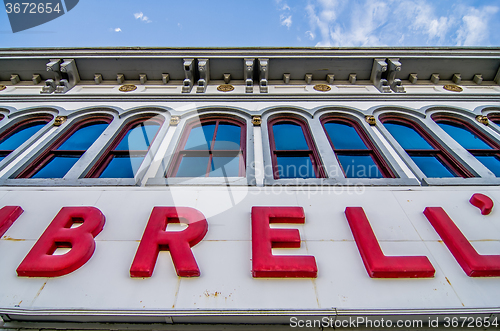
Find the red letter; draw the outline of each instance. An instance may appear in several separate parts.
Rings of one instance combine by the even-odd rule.
[[[185,277],[200,276],[200,271],[193,254],[191,248],[202,240],[206,234],[208,229],[208,224],[203,214],[199,211],[193,208],[187,207],[154,207],[140,243],[130,270],[130,277],[151,277],[157,260],[158,255],[160,250],[169,250],[178,276]],[[188,227],[181,231],[166,231],[167,223],[180,223],[182,218],[182,223],[187,223]]]
[[[385,256],[380,247],[368,220],[362,208],[360,207],[346,207],[345,213],[355,241],[369,276],[373,278],[416,278],[433,277],[435,270],[426,256]]]
[[[305,215],[302,207],[252,207],[252,273],[254,278],[286,277],[317,278],[317,268],[314,256],[274,256],[272,253],[272,248],[300,248],[300,237],[298,229],[270,229],[269,223],[282,223],[305,224]]]
[[[469,277],[495,277],[500,276],[500,255],[480,255],[477,252],[451,219],[441,207],[427,207],[423,212],[464,271]],[[474,197],[479,198],[475,193],[470,201],[475,206],[480,208],[484,215],[483,206],[493,206],[493,202],[485,195],[478,196],[482,199],[486,198],[490,201],[477,202]]]
[[[105,218],[99,209],[92,207],[63,207],[50,224],[17,269],[18,276],[39,277],[54,277],[68,274],[76,270],[86,263],[94,253],[95,247],[95,243],[94,239],[101,231],[105,222]],[[52,255],[56,249],[61,247],[71,247],[70,251],[62,255]],[[70,228],[74,223],[82,223],[80,227]]]
[[[17,219],[23,212],[23,209],[19,206],[6,206],[1,209],[0,210],[0,237],[4,236],[3,235]]]

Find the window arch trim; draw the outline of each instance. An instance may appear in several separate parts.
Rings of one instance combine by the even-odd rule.
[[[75,123],[65,132],[59,137],[39,156],[21,171],[21,173],[14,178],[30,178],[52,161],[53,158],[60,154],[57,150],[68,139],[76,132],[87,125],[94,123],[106,123],[109,125],[113,119],[113,117],[108,115],[99,115],[80,120]],[[65,149],[64,153],[78,155],[82,156],[87,151],[66,151]]]
[[[421,149],[405,149],[401,146],[411,159],[411,154],[424,155],[435,155],[441,162],[458,176],[464,178],[476,177],[467,168],[454,157],[433,137],[419,124],[409,119],[392,115],[379,116],[380,121],[384,124],[388,122],[395,122],[398,124],[408,126],[414,130],[433,148],[432,150],[428,149],[427,150]],[[396,141],[399,144],[395,137],[393,137]]]
[[[113,159],[115,155],[119,155],[130,154],[130,152],[136,152],[132,150],[120,151],[115,151],[115,150],[124,138],[129,131],[135,126],[147,121],[156,122],[160,126],[158,129],[147,150],[141,151],[146,156],[161,129],[162,124],[163,125],[164,121],[157,116],[157,114],[151,114],[147,115],[144,115],[130,120],[121,128],[119,132],[112,141],[113,142],[109,145],[98,159],[98,160],[91,168],[83,178],[99,178],[104,171]]]
[[[360,138],[366,146],[367,150],[362,150],[363,154],[370,155],[384,178],[394,178],[396,177],[389,165],[384,159],[381,153],[367,133],[357,121],[342,116],[326,115],[321,118],[321,124],[332,149],[333,150],[341,168],[345,176],[345,171],[337,156],[337,151],[348,153],[362,152],[361,150],[353,149],[339,149],[335,147],[325,127],[325,123],[338,123],[347,124],[353,127]]]
[[[215,152],[217,154],[236,154],[240,156],[238,172],[238,177],[246,177],[247,143],[246,145],[247,130],[245,121],[233,116],[221,116],[217,114],[213,114],[209,115],[206,115],[199,118],[188,120],[181,133],[181,137],[175,150],[172,162],[165,176],[167,178],[176,178],[183,156],[187,154],[208,153],[209,157],[207,165],[207,169],[205,173],[205,177],[208,177],[210,172],[209,168]],[[219,123],[227,123],[236,125],[240,127],[240,148],[238,152],[235,150],[228,151],[218,150],[214,151],[212,150],[218,130]],[[192,129],[198,125],[211,122],[215,122],[216,124],[213,135],[210,141],[210,148],[204,151],[198,150],[185,150],[184,148],[187,142]]]
[[[17,132],[20,132],[22,128],[29,125],[38,122],[47,124],[52,121],[54,117],[48,114],[42,114],[31,118],[23,119],[13,124],[8,126],[4,131],[0,133],[0,143],[9,138]],[[6,157],[16,149],[12,150],[0,150],[0,156]],[[28,140],[38,133],[38,131],[32,135]],[[22,144],[26,142],[21,143],[18,147],[22,145]]]
[[[279,168],[277,160],[277,154],[292,154],[304,156],[306,155],[310,158],[316,177],[314,178],[326,178],[326,174],[319,155],[318,151],[307,122],[294,116],[287,115],[278,115],[268,120],[268,129],[271,159],[273,170],[273,176],[275,180],[280,179],[279,174]],[[273,125],[280,123],[285,123],[287,122],[295,124],[301,127],[304,136],[309,149],[307,150],[292,150],[294,151],[281,150],[277,151],[276,146]]]

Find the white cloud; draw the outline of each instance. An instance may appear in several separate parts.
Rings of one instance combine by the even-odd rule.
[[[285,2],[282,1],[284,0],[275,0],[276,5],[278,6],[278,10],[281,12],[280,17],[280,23],[282,26],[286,26],[289,30],[292,25],[292,20],[291,9],[289,5]]]
[[[442,3],[429,0],[352,0],[348,1],[334,0],[309,0],[305,8],[310,27],[305,33],[311,41],[318,36],[319,40],[315,46],[338,46],[342,47],[375,46],[418,46],[431,45],[435,46],[444,45],[472,46],[489,45],[489,33],[493,19],[499,19],[495,15],[499,10],[498,6],[469,7],[458,5],[450,6]]]
[[[115,28],[114,31],[117,32],[122,32],[121,28]]]
[[[286,16],[282,14],[280,17],[281,25],[283,25],[287,27],[289,29],[291,27],[292,23],[292,16]]]
[[[133,14],[136,20],[137,19],[147,23],[151,23],[152,22],[148,17],[143,14],[143,12],[138,12],[140,13],[135,13]]]
[[[499,7],[487,6],[480,9],[468,8],[467,14],[462,17],[462,22],[461,29],[458,30],[457,39],[457,46],[478,46],[488,44],[489,36],[489,22],[493,15],[497,13],[499,9]]]

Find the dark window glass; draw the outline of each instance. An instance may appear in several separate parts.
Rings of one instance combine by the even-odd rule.
[[[134,177],[142,162],[160,126],[159,122],[151,122],[141,121],[131,127],[121,139],[117,146],[110,152],[108,164],[99,176],[99,178],[134,178]]]
[[[49,117],[41,119],[24,121],[17,124],[9,128],[0,135],[0,161],[2,160],[20,146],[28,140],[34,135],[50,121]]]
[[[102,133],[109,123],[102,120],[97,119],[92,122],[85,122],[77,123],[66,135],[67,138],[62,138],[57,141],[50,147],[33,163],[28,166],[17,178],[63,178],[71,168]]]
[[[333,145],[335,149],[367,149],[365,144],[358,134],[355,128],[348,123],[329,122],[324,124],[324,126]]]
[[[183,156],[176,175],[178,177],[205,177],[207,172],[207,167],[209,160],[209,154],[205,157],[199,156]]]
[[[297,124],[293,123],[278,123],[272,126],[275,139],[275,146],[276,150],[308,150],[309,148],[306,140],[301,126]]]
[[[207,124],[198,126],[192,128],[184,148],[186,149],[203,150],[209,150],[210,148],[211,142],[213,139],[215,128],[215,123],[211,124]]]
[[[131,156],[115,155],[111,160],[108,165],[99,177],[100,178],[133,178],[140,166],[145,156]]]
[[[245,162],[244,156],[245,152],[245,134],[244,125],[238,121],[234,120],[220,119],[205,119],[199,124],[188,126],[183,137],[176,153],[177,157],[174,161],[173,166],[167,175],[173,177],[243,177],[245,172],[244,168]]]
[[[306,124],[301,121],[293,119],[278,119],[269,122],[269,130],[271,142],[271,147],[272,159],[274,170],[274,179],[285,178],[322,178],[324,175],[320,165],[319,158]]]
[[[93,144],[106,128],[108,125],[108,123],[99,123],[87,125],[79,129],[68,138],[62,145],[57,148],[59,150],[86,150]]]
[[[44,127],[46,123],[31,123],[16,130],[8,137],[0,142],[0,150],[14,150],[17,148],[30,138],[43,127]]]
[[[429,155],[424,156],[411,156],[412,159],[417,165],[425,175],[427,177],[436,177],[440,178],[450,177],[454,177],[458,176],[454,173],[444,164],[435,156]]]
[[[496,175],[494,176],[500,177],[500,160],[498,155],[493,155],[489,156],[476,156],[477,159],[485,166],[491,171]]]
[[[465,149],[491,149],[492,147],[487,144],[479,137],[473,133],[463,126],[457,123],[452,123],[438,122],[437,124]]]
[[[436,141],[422,129],[414,123],[407,120],[400,120],[386,119],[382,121],[386,128],[406,152],[423,173],[427,177],[443,178],[450,177],[472,177],[473,175],[467,171],[464,167],[443,149],[440,144]]]
[[[229,124],[219,124],[214,144],[213,149],[222,150],[232,150],[239,149],[240,146],[241,128],[240,126]]]
[[[80,158],[77,156],[56,156],[49,161],[43,168],[32,176],[32,178],[62,178]]]
[[[391,134],[398,142],[404,149],[427,149],[431,150],[434,149],[415,129],[408,125],[397,123],[388,122],[383,124]]]
[[[148,150],[160,126],[158,123],[142,123],[130,129],[122,139],[118,145],[115,149],[117,151],[125,151],[144,150]]]
[[[338,160],[346,177],[349,178],[373,178],[394,177],[392,173],[380,156],[378,152],[374,147],[371,141],[358,124],[350,120],[344,119],[328,119],[322,123]]]
[[[148,151],[155,138],[158,131],[162,123],[155,119],[145,118],[133,121],[127,124],[122,131],[112,143],[106,152],[102,156],[95,166],[86,176],[88,178],[134,178]]]
[[[294,157],[278,156],[277,159],[279,175],[279,178],[315,178],[316,176],[310,157],[306,156],[302,157]]]
[[[373,159],[371,155],[344,155],[338,154],[337,156],[347,178],[382,178],[384,177],[379,170]]]
[[[209,177],[238,177],[239,169],[239,156],[233,157],[216,157],[215,155],[212,159]]]
[[[475,129],[467,123],[456,120],[449,120],[445,118],[440,118],[438,117],[435,122],[449,135],[470,153],[476,157],[479,161],[498,177],[500,177],[500,165],[499,161],[500,153],[500,147],[497,142],[489,138],[481,132]]]

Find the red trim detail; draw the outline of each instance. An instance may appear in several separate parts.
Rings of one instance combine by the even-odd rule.
[[[442,207],[428,207],[424,210],[424,214],[434,228],[466,274],[470,277],[496,277],[500,276],[500,255],[479,255],[467,239],[447,214]]]
[[[279,171],[277,159],[277,154],[285,155],[303,154],[303,156],[309,156],[312,165],[315,172],[316,178],[327,178],[318,153],[307,124],[303,120],[288,116],[283,115],[272,119],[268,123],[268,130],[269,136],[274,179],[279,179]],[[276,124],[288,123],[286,122],[298,125],[300,126],[306,140],[309,150],[300,150],[302,151],[294,150],[288,151],[284,150],[276,151],[273,127]]]
[[[151,277],[160,251],[170,251],[174,266],[179,277],[195,277],[201,274],[193,254],[191,248],[200,242],[205,236],[208,230],[208,224],[203,214],[199,211],[193,208],[187,207],[154,207],[133,261],[130,271],[130,277]],[[183,223],[187,223],[188,227],[182,231],[166,231],[167,223],[180,223],[182,218]]]
[[[362,207],[346,207],[345,214],[364,264],[369,276],[373,278],[425,278],[434,276],[435,270],[426,256],[385,256],[381,249],[369,222]]]
[[[321,118],[321,123],[327,137],[345,176],[345,172],[337,156],[337,152],[341,152],[348,155],[359,155],[356,153],[361,153],[364,155],[370,155],[374,161],[382,175],[386,178],[395,178],[395,176],[387,163],[382,156],[382,155],[365,131],[358,122],[347,118],[341,117],[337,117],[332,115],[328,115]],[[348,150],[336,149],[324,125],[327,123],[336,123],[347,124],[353,127],[361,139],[364,143],[368,149],[362,150]]]
[[[94,239],[102,230],[105,223],[105,218],[101,211],[94,207],[63,207],[56,216],[24,259],[17,269],[18,276],[37,277],[55,277],[68,274],[78,269],[86,263],[92,256],[95,250],[95,243]],[[62,255],[53,255],[56,249],[61,247],[71,247],[70,251]],[[75,228],[70,227],[75,223],[84,223],[80,226]]]
[[[230,155],[236,153],[239,155],[239,168],[238,175],[241,177],[245,177],[246,169],[246,124],[245,122],[235,118],[222,118],[218,116],[208,116],[198,119],[193,120],[186,124],[184,129],[169,170],[166,175],[166,177],[175,177],[177,173],[183,157],[189,153],[190,156],[209,156],[205,176],[208,177],[210,172],[210,165],[214,154],[223,155]],[[220,123],[224,124],[225,123],[237,125],[241,128],[240,133],[240,147],[239,151],[235,150],[221,151],[223,150],[213,150],[213,147],[217,133],[218,127]],[[210,142],[210,150],[184,150],[185,145],[193,128],[198,125],[207,124],[212,122],[215,123],[215,127],[213,136]]]
[[[280,278],[285,277],[308,278],[317,278],[317,266],[314,256],[274,256],[272,253],[272,248],[300,248],[300,238],[299,231],[295,229],[270,229],[269,223],[280,223],[301,224],[305,224],[305,217],[303,207],[252,207],[251,218],[252,216],[252,274],[254,278]]]
[[[0,237],[4,235],[4,234],[17,219],[24,211],[20,206],[6,206],[0,209]]]
[[[493,206],[494,205],[492,200],[488,196],[478,193],[474,193],[469,201],[472,205],[473,205],[481,210],[481,214],[483,215],[487,215],[491,213]]]

